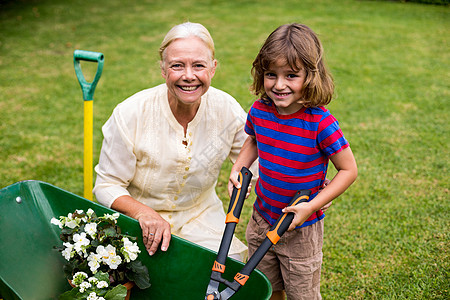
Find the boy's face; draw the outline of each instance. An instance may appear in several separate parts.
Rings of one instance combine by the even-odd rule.
[[[302,104],[297,102],[303,97],[303,88],[306,76],[305,68],[301,68],[299,71],[295,71],[287,64],[285,60],[277,60],[269,66],[268,70],[264,72],[264,88],[266,93],[273,102],[280,114],[286,115],[294,113],[302,108]]]

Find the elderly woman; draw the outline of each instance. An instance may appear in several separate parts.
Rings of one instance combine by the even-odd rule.
[[[100,203],[138,220],[142,230],[144,245],[151,256],[160,247],[163,252],[169,247],[171,233],[213,250],[218,250],[224,227],[225,214],[222,203],[214,190],[222,164],[228,158],[234,162],[246,137],[243,130],[246,114],[236,100],[228,94],[210,86],[217,64],[214,55],[214,44],[208,30],[200,24],[187,22],[174,27],[168,32],[160,47],[161,73],[166,83],[137,93],[118,105],[102,129],[104,137],[99,163],[96,167],[97,176],[94,192]],[[230,249],[230,256],[244,259],[247,247],[235,237]]]

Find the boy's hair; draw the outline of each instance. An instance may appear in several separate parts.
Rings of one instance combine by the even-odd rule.
[[[201,24],[197,23],[187,22],[173,26],[166,35],[160,46],[159,51],[160,58],[163,63],[164,59],[164,53],[167,47],[175,40],[180,38],[197,37],[201,39],[205,44],[211,52],[211,59],[214,60],[215,52],[214,43],[212,38],[208,30]]]
[[[269,35],[253,63],[252,71],[253,81],[251,88],[255,95],[259,96],[265,100],[269,99],[264,89],[264,72],[268,70],[270,64],[278,60],[285,60],[288,65],[296,72],[304,68],[306,75],[305,81],[303,87],[303,96],[299,103],[306,107],[314,107],[327,105],[332,99],[334,91],[334,85],[332,77],[326,67],[323,57],[323,48],[321,43],[317,36],[310,28],[305,25],[294,23],[280,26]]]

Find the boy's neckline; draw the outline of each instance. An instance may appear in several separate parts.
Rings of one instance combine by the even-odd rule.
[[[289,114],[283,114],[279,113],[276,107],[272,101],[268,101],[270,102],[271,109],[272,109],[274,114],[280,119],[288,119],[295,118],[303,114],[306,109],[306,107],[304,106],[299,110],[293,113]]]

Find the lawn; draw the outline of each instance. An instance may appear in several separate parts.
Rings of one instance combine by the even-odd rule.
[[[101,52],[106,56],[103,73],[94,96],[94,164],[97,160],[102,140],[101,127],[117,104],[136,92],[163,82],[160,74],[157,50],[164,35],[174,25],[185,21],[200,22],[209,29],[214,39],[219,67],[213,80],[213,85],[233,95],[247,111],[255,97],[249,93],[251,63],[268,34],[281,24],[293,22],[305,23],[316,31],[324,44],[326,60],[335,80],[337,97],[328,107],[338,119],[358,162],[359,176],[355,184],[343,195],[335,200],[325,220],[324,261],[322,271],[322,296],[326,299],[447,299],[450,291],[449,280],[449,142],[449,69],[450,10],[448,6],[392,1],[311,0],[257,1],[219,0],[187,1],[174,0],[130,1],[106,0],[91,1],[61,0],[29,0],[13,1],[1,0],[0,5],[0,189],[21,180],[33,179],[45,181],[79,195],[83,194],[83,100],[73,67],[73,50],[80,49]],[[231,165],[226,163],[220,175],[217,190],[227,208],[226,182]],[[237,235],[243,239],[254,195],[246,203]],[[85,73],[92,74],[96,65],[87,63],[82,65]],[[329,177],[335,172],[331,166]]]

